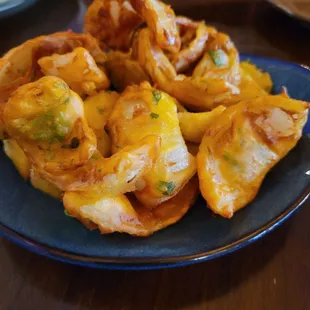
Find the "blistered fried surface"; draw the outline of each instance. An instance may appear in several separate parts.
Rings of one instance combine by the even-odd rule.
[[[117,232],[126,233],[137,236],[148,236],[159,230],[175,223],[183,217],[194,202],[198,193],[198,181],[194,178],[173,198],[161,204],[156,208],[152,210],[146,208],[132,196],[128,198],[124,195],[113,197],[89,197],[86,192],[66,192],[63,198],[64,207],[70,215],[80,220],[85,225],[91,229],[98,228],[103,234]]]
[[[194,158],[188,151],[180,130],[177,112],[177,106],[170,96],[165,93],[152,88],[148,83],[144,83],[139,86],[129,87],[119,98],[112,113],[108,122],[108,126],[112,141],[112,151],[116,152],[125,146],[134,144],[141,139],[150,134],[158,135],[161,139],[160,155],[156,162],[150,171],[143,179],[140,190],[135,191],[137,197],[145,206],[154,207],[176,195],[191,177],[195,174],[196,166]]]
[[[70,87],[74,91],[80,95],[92,95],[101,90],[109,88],[110,84],[109,80],[104,71],[99,68],[90,53],[84,47],[80,47],[73,50],[72,52],[61,55],[57,54],[53,54],[52,56],[46,56],[39,59],[38,63],[44,75],[55,76],[60,78],[66,82]]]
[[[267,96],[250,101],[244,101],[228,108],[215,119],[206,129],[197,157],[198,172],[201,192],[211,209],[216,213],[229,218],[238,210],[244,207],[254,199],[260,187],[263,180],[272,167],[277,163],[294,147],[301,136],[303,127],[307,120],[309,104],[305,102],[286,98],[282,96]]]
[[[88,34],[73,33],[71,30],[66,32],[60,32],[45,36],[41,36],[27,41],[19,46],[12,49],[1,58],[0,63],[0,102],[6,102],[14,91],[20,86],[33,81],[42,76],[37,61],[44,56],[49,56],[53,54],[64,54],[72,51],[78,47],[84,47],[98,63],[102,63],[106,60],[106,56],[100,48],[95,38]]]

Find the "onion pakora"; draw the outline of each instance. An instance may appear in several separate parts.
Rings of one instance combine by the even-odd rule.
[[[35,188],[63,202],[66,213],[77,219],[90,229],[98,229],[103,233],[121,232],[137,236],[147,236],[180,220],[195,201],[199,188],[209,207],[216,213],[228,218],[255,198],[265,176],[296,144],[300,138],[308,115],[309,103],[291,99],[284,87],[281,95],[270,95],[273,85],[270,75],[249,62],[240,62],[238,50],[229,36],[199,21],[176,15],[170,6],[159,0],[94,0],[85,14],[84,33],[60,32],[31,39],[7,52],[0,60],[0,134],[5,152],[22,176]]]
[[[189,142],[200,144],[207,127],[209,123],[211,123],[214,119],[216,117],[222,113],[226,109],[224,106],[220,106],[209,112],[194,113],[188,112],[178,112],[179,122],[182,134],[185,140]],[[195,126],[192,125],[195,124]]]
[[[82,47],[78,47],[71,52],[63,55],[55,54],[51,56],[46,56],[39,59],[38,63],[42,71],[45,75],[56,76],[62,79],[70,86],[70,88],[81,96],[85,94],[90,95],[94,94],[96,91],[109,88],[110,83],[106,75],[96,64],[95,60],[87,50]]]
[[[19,146],[15,140],[11,139],[8,139],[3,141],[3,148],[6,155],[11,159],[14,164],[16,168],[26,181],[29,178],[30,174],[30,170],[31,166],[27,157],[23,151]]]
[[[160,136],[162,140],[159,157],[150,171],[143,178],[143,188],[135,192],[136,197],[146,206],[152,208],[176,195],[196,172],[196,166],[194,158],[188,151],[180,130],[176,105],[173,99],[165,93],[152,88],[146,81],[139,86],[128,87],[118,99],[108,121],[108,127],[112,140],[112,151],[116,152],[125,146],[134,144],[141,139],[148,135],[153,134]]]
[[[131,196],[127,198],[125,195],[114,197],[91,197],[87,196],[87,192],[67,192],[64,194],[63,201],[65,208],[69,214],[79,220],[90,229],[99,228],[102,234],[117,232],[128,233],[137,236],[148,236],[161,229],[173,224],[182,218],[194,202],[198,193],[198,183],[195,177],[194,179],[187,183],[183,189],[175,196],[169,200],[161,204],[156,208],[152,210],[147,209],[137,200]]]
[[[177,75],[174,67],[171,63],[168,58],[161,49],[156,42],[155,37],[149,29],[145,28],[145,29],[140,30],[135,40],[132,53],[134,58],[138,61],[141,66],[148,74],[151,78],[153,83],[159,87],[160,89],[169,93],[171,92],[171,88],[170,83],[175,79]]]
[[[53,196],[51,197],[58,199],[59,201],[62,197],[63,192],[57,187],[53,184],[42,178],[38,172],[33,166],[30,170],[30,182],[33,187],[39,190],[48,195]]]
[[[303,127],[307,120],[309,104],[305,102],[286,98],[279,95],[277,96],[268,96],[249,101],[244,101],[228,108],[208,125],[197,155],[197,167],[200,184],[200,189],[210,208],[216,213],[228,218],[232,217],[235,212],[252,201],[256,195],[264,178],[273,166],[277,163],[294,147],[301,136]]]
[[[221,33],[216,33],[211,36],[207,43],[206,51],[204,56],[194,69],[193,73],[193,77],[201,77],[217,79],[222,79],[238,87],[240,80],[239,54],[235,46],[231,40],[230,37],[225,34]]]
[[[106,193],[121,193],[134,189],[135,182],[139,176],[149,170],[157,156],[160,140],[155,137],[147,137],[138,143],[107,159],[102,158],[94,162],[89,162],[96,149],[96,139],[95,135],[85,120],[82,100],[69,87],[65,82],[55,77],[48,76],[42,78],[36,82],[24,85],[17,90],[7,103],[4,113],[8,133],[13,137],[29,159],[32,166],[36,168],[41,177],[63,191],[70,190],[80,190],[81,188]]]
[[[172,52],[177,52],[180,48],[181,42],[177,28],[174,12],[169,6],[158,0],[146,0],[142,1],[138,0],[95,0],[89,8],[85,17],[85,31],[91,34],[99,40],[105,46],[112,48],[116,48],[124,51],[128,51],[130,47],[132,38],[135,32],[142,22],[146,22],[149,28],[153,33],[160,47]]]
[[[197,26],[195,37],[192,41],[188,42],[188,46],[186,40],[182,45],[182,49],[177,53],[171,54],[170,59],[177,72],[178,73],[182,73],[191,66],[191,64],[196,62],[200,57],[203,53],[205,48],[206,43],[209,37],[209,29],[205,26],[204,22],[200,22]]]
[[[132,36],[134,32],[143,22],[139,15],[133,9],[129,1],[119,0],[111,1],[113,0],[95,0],[89,7],[85,16],[84,31],[90,34],[99,40],[100,44],[103,49],[107,47],[121,49],[119,50],[127,51],[130,47]]]
[[[102,63],[106,61],[106,55],[100,48],[96,39],[88,34],[73,33],[71,30],[66,32],[60,32],[45,36],[41,36],[27,41],[19,46],[12,49],[1,58],[0,63],[0,102],[6,102],[14,91],[20,86],[33,81],[38,77],[42,77],[37,62],[40,58],[54,54],[64,54],[72,51],[78,47],[84,47],[91,55],[95,59],[96,63]]]

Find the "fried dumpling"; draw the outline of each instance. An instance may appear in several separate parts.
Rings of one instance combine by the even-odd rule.
[[[286,98],[280,95],[277,96],[268,96],[249,101],[244,101],[228,108],[211,122],[204,135],[197,157],[197,167],[200,184],[200,189],[210,208],[216,213],[228,218],[232,217],[235,212],[250,203],[255,197],[265,176],[275,164],[279,162],[296,144],[302,135],[302,130],[307,120],[309,103]]]

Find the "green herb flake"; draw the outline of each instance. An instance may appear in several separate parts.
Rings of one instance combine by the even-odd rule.
[[[65,89],[67,88],[65,83],[63,82],[57,82],[54,84],[56,88],[60,88]]]
[[[38,116],[34,119],[27,125],[23,124],[23,132],[32,131],[33,133],[31,138],[38,141],[45,141],[49,143],[60,142],[64,141],[71,127],[67,120],[65,118],[63,113],[59,112],[56,116],[51,110],[47,112]]]
[[[104,113],[104,109],[100,107],[97,107],[97,110],[100,115],[103,115]]]
[[[35,132],[33,135],[34,139],[37,140],[48,140],[49,138],[49,134],[45,132],[41,131],[43,132]]]
[[[155,90],[153,91],[152,92],[152,99],[154,103],[155,104],[157,105],[161,99],[162,95],[161,91]]]
[[[226,53],[222,50],[221,49],[217,50],[211,50],[208,52],[213,61],[216,66],[216,67],[220,67],[224,66],[228,64],[228,57]]]
[[[150,116],[152,119],[157,119],[159,116],[159,114],[155,113],[151,113]]]
[[[102,168],[99,168],[98,171],[99,173],[102,172]]]
[[[121,145],[117,144],[116,143],[116,148],[122,149],[123,147]]]
[[[73,217],[73,216],[69,214],[69,213],[65,208],[64,210],[64,214],[69,217]]]
[[[233,158],[230,154],[226,153],[223,154],[223,159],[233,166],[238,166],[238,161]]]
[[[160,191],[165,195],[171,195],[174,190],[176,186],[176,183],[172,182],[170,182],[160,181],[158,186],[158,190]]]

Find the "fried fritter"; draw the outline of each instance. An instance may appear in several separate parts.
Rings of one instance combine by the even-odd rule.
[[[82,47],[78,47],[71,52],[62,55],[56,54],[49,56],[42,57],[38,61],[42,71],[46,75],[55,76],[60,78],[66,82],[70,87],[70,88],[81,96],[86,94],[88,95],[92,95],[101,90],[109,88],[110,84],[109,80],[104,71],[101,70],[96,64],[95,60],[87,50]]]
[[[235,212],[250,203],[255,197],[263,180],[272,167],[282,159],[296,144],[301,137],[303,127],[307,120],[309,104],[305,102],[286,98],[280,94],[279,96],[266,96],[253,100],[241,102],[228,108],[210,123],[203,138],[197,157],[197,166],[201,192],[211,209],[216,213],[228,218],[232,217]]]
[[[160,150],[159,157],[148,174],[143,177],[142,188],[135,192],[137,198],[147,207],[152,208],[176,195],[181,189],[196,172],[196,167],[194,158],[188,151],[180,130],[177,112],[177,107],[173,99],[165,93],[155,89],[146,82],[138,86],[128,87],[118,99],[109,119],[108,123],[108,127],[112,140],[112,151],[116,152],[125,146],[134,144],[141,139],[152,134],[160,136],[162,142]]]
[[[137,236],[145,237],[150,235],[157,231],[175,223],[183,217],[194,202],[198,193],[198,183],[196,177],[188,182],[182,190],[173,198],[161,204],[156,208],[152,210],[147,209],[138,201],[130,195],[129,199],[124,195],[115,197],[93,196],[89,197],[87,192],[66,192],[63,198],[64,206],[68,213],[79,220],[90,229],[98,228],[103,234],[117,232],[126,233]]]

